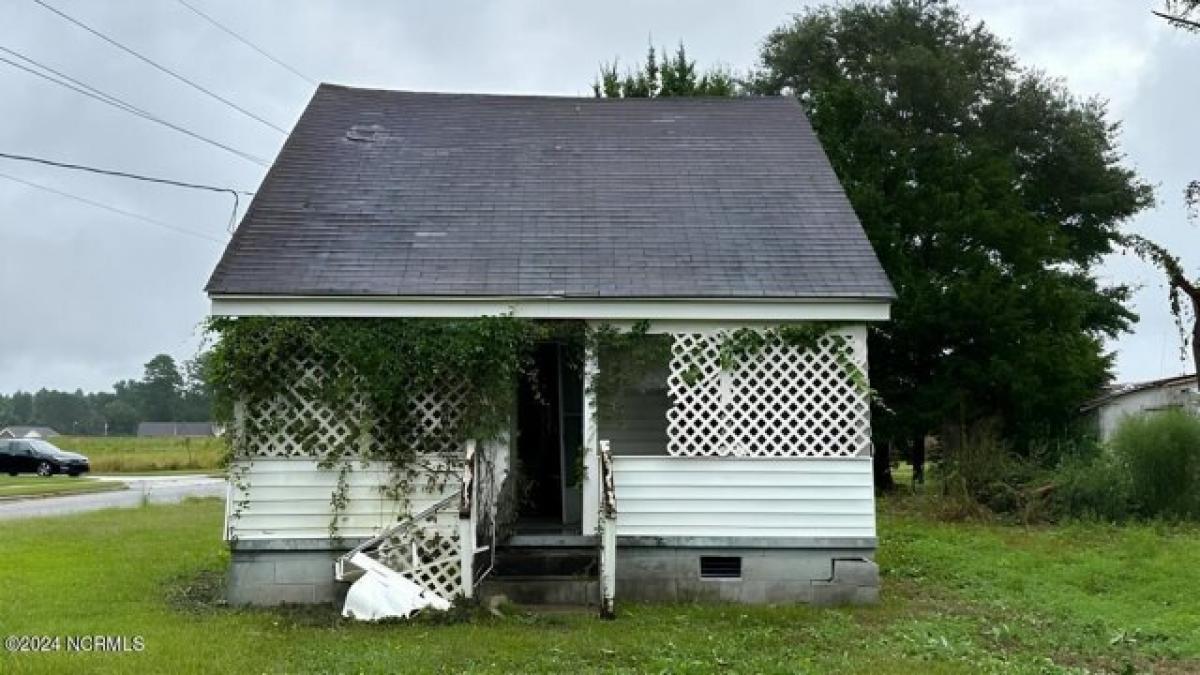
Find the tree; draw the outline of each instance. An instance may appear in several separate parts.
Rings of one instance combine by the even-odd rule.
[[[18,391],[13,394],[10,405],[12,424],[19,425],[28,425],[33,423],[34,419],[33,395],[27,392]]]
[[[74,433],[79,431],[78,425],[87,419],[89,412],[86,399],[80,390],[73,393],[53,390],[41,389],[33,396],[33,419],[35,424],[48,426],[57,430],[61,433]]]
[[[166,354],[158,354],[145,364],[143,378],[138,388],[142,404],[140,408],[143,420],[158,421],[176,421],[176,415],[179,410],[183,380],[173,358]]]
[[[184,367],[184,383],[182,389],[181,409],[179,415],[179,421],[197,422],[210,421],[213,417],[213,405],[214,391],[208,377],[211,368],[212,350],[202,352],[192,359],[185,362]]]
[[[139,418],[139,413],[131,404],[119,399],[115,399],[105,404],[101,411],[108,424],[108,432],[114,434],[131,434],[135,432]]]
[[[1186,351],[1189,339],[1185,325],[1188,320],[1186,311],[1190,310],[1192,323],[1190,340],[1192,351],[1194,373],[1200,386],[1200,278],[1193,282],[1186,274],[1180,260],[1159,244],[1140,236],[1132,235],[1124,243],[1140,257],[1158,267],[1167,275],[1169,286],[1169,307],[1179,326],[1184,350]],[[1195,32],[1200,32],[1200,0],[1167,0],[1162,11],[1153,12],[1176,27]],[[1184,196],[1190,217],[1195,217],[1200,209],[1200,180],[1193,180],[1184,188]],[[1184,298],[1187,298],[1189,307],[1185,310]]]
[[[736,82],[729,71],[720,67],[712,68],[698,77],[694,60],[689,60],[684,46],[681,41],[674,56],[666,55],[660,67],[654,46],[649,47],[645,64],[635,71],[627,72],[624,77],[619,75],[616,59],[610,64],[602,65],[598,76],[592,85],[595,97],[620,98],[640,98],[686,96],[730,96],[736,92]]]
[[[1018,67],[1006,45],[981,24],[969,24],[956,8],[941,0],[895,0],[881,4],[858,3],[810,10],[768,35],[755,88],[760,93],[790,93],[801,101],[898,294],[891,321],[871,329],[872,381],[886,405],[876,417],[877,485],[890,488],[888,446],[907,447],[918,471],[924,461],[924,436],[952,424],[961,429],[992,423],[1019,449],[1066,427],[1083,401],[1110,379],[1112,356],[1104,352],[1103,339],[1124,332],[1136,317],[1125,307],[1129,288],[1101,286],[1092,269],[1121,239],[1120,224],[1152,202],[1152,189],[1122,164],[1116,145],[1118,126],[1109,122],[1102,101],[1076,99],[1056,81]]]
[[[1168,21],[1172,26],[1186,30],[1200,32],[1200,0],[1165,0],[1162,11],[1153,11],[1154,14]]]

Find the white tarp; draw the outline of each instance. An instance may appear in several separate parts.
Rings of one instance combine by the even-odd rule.
[[[352,584],[347,594],[343,610],[343,616],[365,621],[370,621],[393,617],[406,618],[428,607],[443,611],[449,610],[452,604],[440,595],[424,589],[409,579],[360,552],[353,555],[348,562],[364,570],[365,574]]]

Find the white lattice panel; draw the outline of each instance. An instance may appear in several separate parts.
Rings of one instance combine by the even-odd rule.
[[[354,415],[354,419],[348,419],[322,402],[319,392],[331,376],[330,372],[315,360],[305,355],[297,355],[297,372],[301,374],[273,397],[264,401],[240,407],[239,438],[237,444],[248,456],[281,458],[292,457],[320,457],[330,448],[342,447],[349,441],[364,456],[371,456],[379,447],[369,428],[357,429],[356,424],[364,415]],[[463,387],[449,385],[439,390],[420,393],[411,399],[411,413],[418,422],[418,434],[423,437],[422,447],[432,452],[455,453],[460,451],[462,440],[454,436],[455,416],[460,414],[465,394]],[[365,396],[354,393],[350,408],[361,411],[367,404]]]
[[[675,456],[836,457],[853,457],[870,449],[869,396],[854,381],[843,364],[847,360],[866,373],[865,346],[853,335],[821,337],[815,349],[802,350],[782,344],[775,336],[755,355],[726,369],[720,368],[719,351],[725,332],[674,334],[668,384],[673,406],[668,411],[668,454]]]
[[[379,560],[388,567],[406,576],[423,588],[436,593],[449,601],[463,593],[460,552],[456,534],[449,534],[430,527],[404,531],[382,543],[379,552]]]

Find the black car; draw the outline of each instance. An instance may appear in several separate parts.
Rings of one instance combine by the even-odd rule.
[[[41,476],[50,476],[57,473],[64,473],[70,476],[77,476],[90,470],[88,458],[80,454],[61,450],[52,444],[40,439],[24,439],[8,440],[0,439],[0,472],[15,476],[20,473],[35,473]]]

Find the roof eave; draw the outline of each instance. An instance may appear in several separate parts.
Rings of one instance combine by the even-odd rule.
[[[464,318],[504,314],[535,319],[642,320],[783,321],[884,321],[889,319],[892,299],[887,297],[843,297],[829,296],[805,298],[755,297],[597,297],[593,298],[548,296],[302,296],[230,294],[210,293],[212,316],[300,316],[323,317]]]

